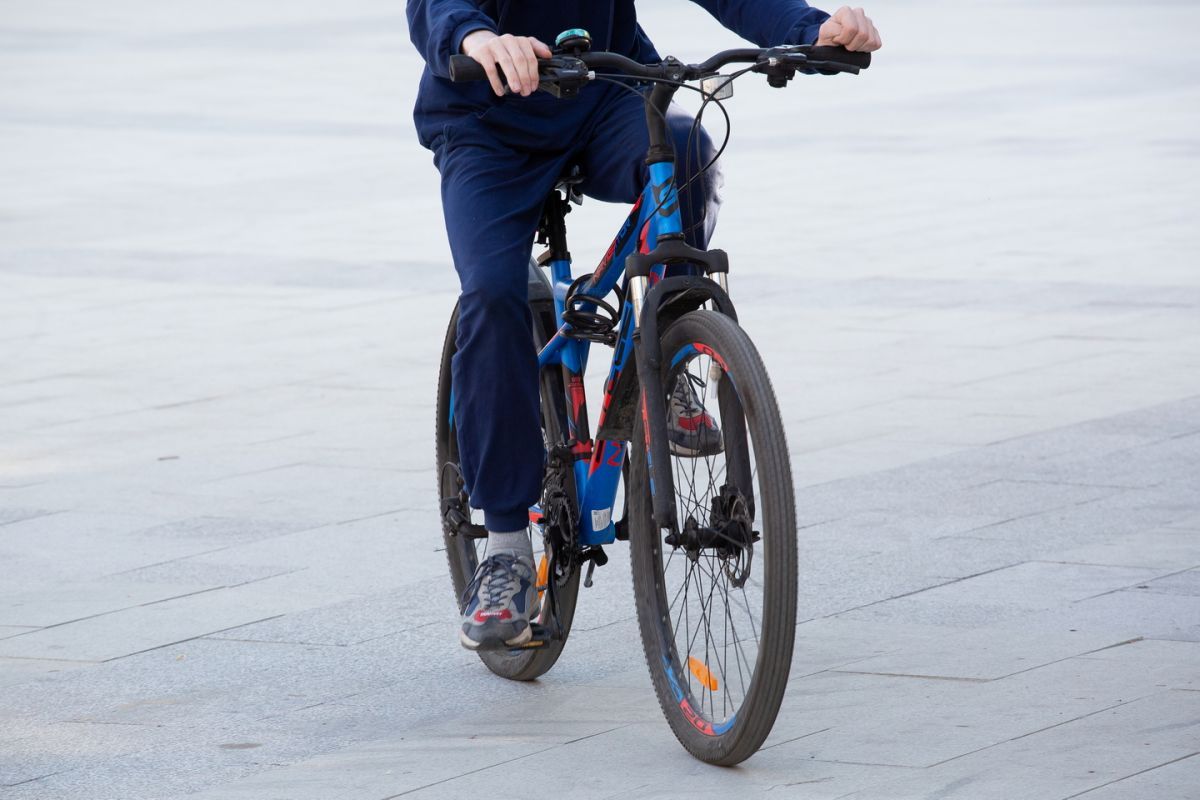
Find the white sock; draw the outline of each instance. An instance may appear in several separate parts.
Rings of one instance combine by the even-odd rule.
[[[485,557],[501,553],[510,553],[522,558],[532,561],[533,554],[532,549],[532,544],[527,528],[518,531],[508,532],[502,532],[488,531],[487,543],[485,550]]]

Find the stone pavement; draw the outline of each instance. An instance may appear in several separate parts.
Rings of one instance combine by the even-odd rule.
[[[735,119],[718,244],[732,252],[734,296],[772,371],[788,426],[801,515],[801,619],[789,695],[767,748],[738,769],[714,769],[686,757],[660,717],[641,658],[623,547],[583,595],[577,628],[558,667],[533,685],[503,683],[457,646],[430,468],[437,347],[454,295],[430,158],[415,145],[408,116],[419,66],[398,3],[216,0],[204,4],[50,1],[7,5],[0,21],[0,793],[5,800],[85,798],[311,799],[470,796],[892,798],[1179,800],[1200,796],[1200,236],[1196,7],[1182,3],[882,2],[874,9],[887,49],[861,78],[799,80],[786,95],[743,81],[728,108]],[[695,60],[734,42],[687,2],[643,3],[644,25],[665,51]],[[570,218],[575,253],[600,253],[624,211],[592,202]]]

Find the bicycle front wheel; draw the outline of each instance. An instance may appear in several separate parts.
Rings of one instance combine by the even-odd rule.
[[[796,619],[797,559],[795,504],[788,451],[776,400],[760,356],[746,334],[731,318],[703,309],[682,316],[662,334],[664,397],[644,399],[678,407],[678,392],[688,393],[700,411],[675,429],[671,460],[679,531],[658,530],[652,517],[649,473],[640,421],[631,450],[630,521],[633,577],[641,636],[657,696],[671,728],[683,746],[698,759],[718,765],[735,765],[755,753],[771,730],[783,698],[791,662]],[[719,443],[692,446],[686,441],[688,428],[714,424],[721,430]]]

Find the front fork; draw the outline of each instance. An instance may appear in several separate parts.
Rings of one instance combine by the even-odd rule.
[[[626,258],[630,302],[634,313],[632,338],[640,386],[645,450],[655,523],[660,528],[678,534],[674,481],[671,469],[664,388],[662,382],[662,352],[658,321],[659,309],[663,298],[683,289],[701,294],[722,312],[736,319],[736,314],[726,292],[727,255],[721,250],[702,251],[685,244],[674,172],[674,153],[666,123],[666,112],[676,88],[659,83],[650,91],[646,111],[650,145],[647,155],[648,186],[645,207],[650,210],[648,234],[653,235],[654,248],[648,252],[634,252]],[[649,279],[652,269],[669,264],[695,264],[703,267],[706,276],[660,277],[651,287]],[[707,277],[716,274],[719,284]]]
[[[662,400],[666,395],[662,380],[663,359],[672,355],[662,352],[658,320],[659,306],[664,295],[683,290],[705,293],[716,310],[736,320],[736,314],[727,293],[727,257],[723,251],[700,251],[685,245],[678,237],[664,240],[650,253],[631,255],[627,261],[629,295],[633,313],[635,356],[641,390],[641,407],[645,448],[654,519],[657,527],[676,534],[679,530],[676,509],[674,479],[671,471],[666,404]],[[703,264],[708,274],[716,277],[686,276],[660,279],[653,287],[649,287],[648,268],[652,263],[689,262]],[[720,366],[713,364],[716,370],[719,378]]]
[[[630,278],[629,289],[634,318],[633,336],[635,357],[641,389],[641,407],[647,470],[652,501],[652,515],[658,528],[673,533],[678,531],[673,480],[669,467],[669,450],[665,404],[659,399],[664,397],[661,372],[661,341],[643,341],[643,316],[648,290],[648,275],[635,275]]]

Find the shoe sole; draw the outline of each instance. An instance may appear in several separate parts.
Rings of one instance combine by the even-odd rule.
[[[491,649],[502,649],[510,647],[519,647],[529,642],[532,638],[532,626],[528,625],[521,633],[511,639],[503,640],[496,638],[490,638],[478,642],[470,638],[465,631],[460,630],[460,643],[468,650]]]
[[[672,455],[685,458],[692,458],[706,456],[716,455],[723,452],[723,446],[709,451],[697,448],[696,449],[684,447],[673,442],[669,442],[669,449]]]

